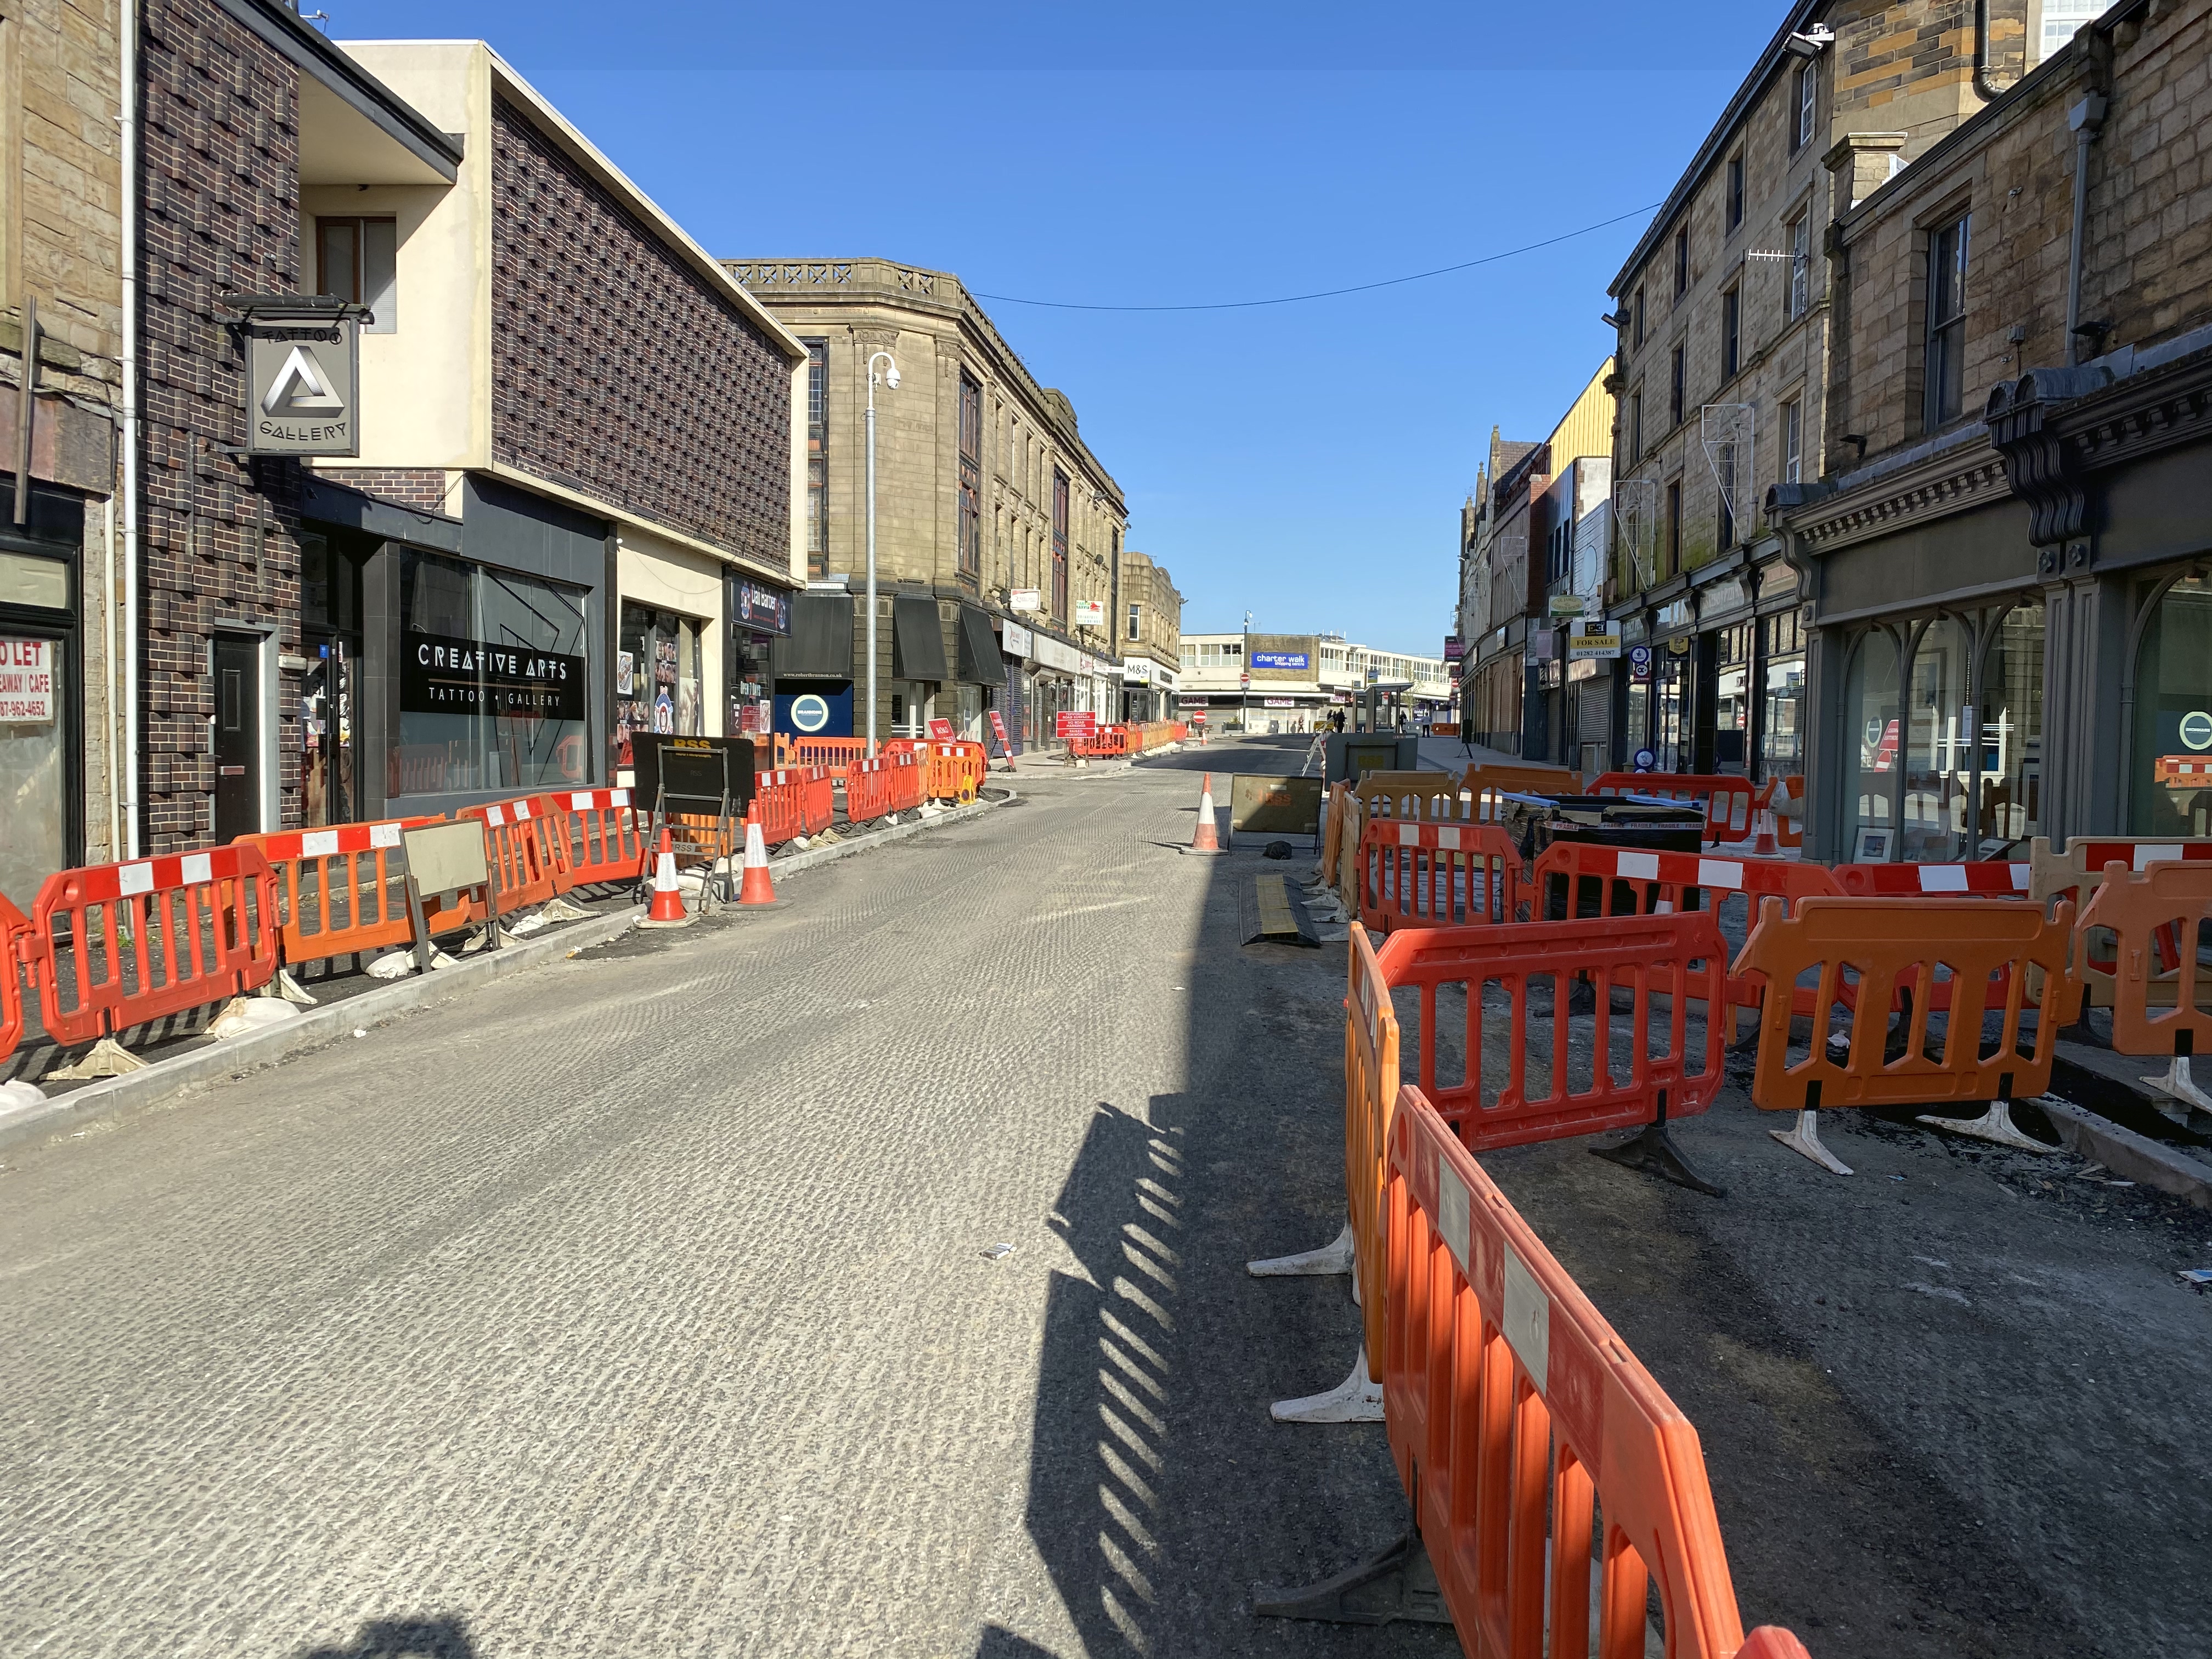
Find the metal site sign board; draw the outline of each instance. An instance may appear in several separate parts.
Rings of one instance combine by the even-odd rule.
[[[1312,836],[1318,832],[1323,799],[1323,781],[1315,776],[1232,775],[1231,794],[1231,826],[1232,836],[1245,831]]]
[[[257,307],[239,327],[246,346],[248,453],[261,454],[353,457],[361,453],[356,400],[358,384],[358,318],[323,310],[307,310],[293,314]]]
[[[633,738],[634,796],[641,804],[665,800],[670,810],[682,811],[718,811],[721,805],[726,776],[732,810],[741,817],[755,796],[755,744],[748,738],[675,737],[637,732]]]
[[[483,823],[474,818],[404,829],[401,834],[408,872],[423,895],[458,893],[485,886],[490,878]]]
[[[1095,713],[1088,712],[1077,713],[1063,711],[1054,714],[1055,727],[1054,735],[1058,738],[1088,738],[1095,735],[1097,719]]]

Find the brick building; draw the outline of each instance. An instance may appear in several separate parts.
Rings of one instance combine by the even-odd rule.
[[[878,732],[920,734],[930,718],[949,719],[963,736],[981,737],[986,709],[1000,710],[1016,745],[1050,744],[1057,712],[1088,711],[1110,720],[1121,711],[1120,577],[1127,514],[1120,489],[1081,436],[1071,400],[1040,385],[956,276],[881,260],[727,260],[733,278],[805,342],[809,352],[805,547],[812,591],[799,602],[807,620],[779,660],[778,674],[813,699],[806,716],[830,732],[865,732],[866,620],[857,607],[866,571],[865,422],[871,362],[888,353],[902,384],[878,384]],[[789,730],[792,695],[779,690],[779,727]]]
[[[1779,536],[1759,510],[1765,489],[1819,478],[1838,461],[1831,447],[1860,430],[1830,421],[1837,306],[1829,229],[2010,87],[2088,13],[2073,0],[1804,0],[1792,8],[1613,283],[1620,408],[1613,450],[1613,560],[1608,615],[1620,628],[1634,670],[1616,678],[1613,761],[1650,749],[1660,769],[1780,775],[1802,769],[1807,678],[1802,596]]]
[[[1943,860],[1998,855],[2034,834],[2206,834],[2211,802],[2191,763],[2212,752],[2212,193],[2198,148],[2212,121],[2212,6],[2203,0],[2115,5],[1976,114],[1838,211],[1817,265],[1830,306],[1828,371],[1818,426],[1825,465],[1766,491],[1783,554],[1802,578],[1811,628],[1808,828],[1817,855]]]
[[[112,532],[122,378],[120,54],[112,6],[103,0],[27,0],[0,15],[0,893],[27,910],[48,870],[109,854],[122,838],[118,702],[109,696],[115,573]],[[21,476],[25,356],[34,356],[27,489]],[[24,349],[27,321],[36,330],[35,352]]]

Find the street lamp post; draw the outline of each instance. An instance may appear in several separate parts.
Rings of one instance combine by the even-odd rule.
[[[879,350],[872,355],[867,362],[867,398],[866,412],[866,754],[872,759],[877,752],[878,678],[877,524],[876,520],[876,416],[874,392],[878,380],[876,367],[878,359],[887,365],[881,382],[890,390],[897,390],[900,381],[895,360],[890,351]]]
[[[1251,724],[1249,714],[1249,693],[1251,680],[1251,664],[1249,648],[1249,634],[1253,614],[1248,610],[1243,614],[1243,627],[1240,675],[1240,723],[1243,735],[1249,738],[1251,732]]]

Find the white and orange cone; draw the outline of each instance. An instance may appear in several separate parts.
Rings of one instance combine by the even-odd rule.
[[[1771,808],[1759,810],[1757,817],[1757,831],[1753,849],[1753,857],[1779,857],[1781,850],[1777,839],[1775,813]]]
[[[743,871],[738,902],[741,906],[770,906],[778,902],[769,872],[764,840],[757,818],[748,816]]]
[[[642,926],[652,927],[677,927],[687,925],[694,919],[686,912],[678,885],[671,830],[663,826],[657,854],[651,906]]]
[[[1194,854],[1218,854],[1222,851],[1218,837],[1215,807],[1210,785],[1210,772],[1205,774],[1197,823],[1188,852]]]

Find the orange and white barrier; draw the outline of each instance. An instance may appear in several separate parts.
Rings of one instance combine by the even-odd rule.
[[[2080,917],[2079,931],[2085,942],[2094,933],[2110,933],[2109,972],[2105,977],[2112,1023],[2112,1047],[2118,1054],[2170,1059],[2166,1073],[2142,1080],[2176,1103],[2183,1118],[2191,1108],[2212,1113],[2212,1097],[2194,1079],[2191,1062],[2198,1052],[2212,1051],[2212,973],[2202,954],[2212,942],[2212,862],[2156,861],[2135,872],[2116,860],[2107,866],[2101,884]]]
[[[1370,818],[1357,848],[1359,920],[1369,930],[1388,933],[1408,927],[1463,927],[1516,921],[1520,904],[1522,860],[1508,835],[1496,826]]]

